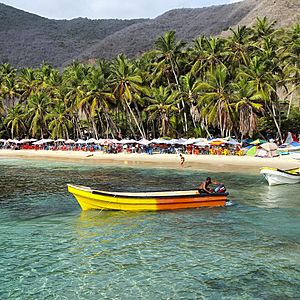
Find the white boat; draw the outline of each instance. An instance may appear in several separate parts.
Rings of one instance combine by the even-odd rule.
[[[270,168],[266,167],[261,169],[260,173],[264,176],[270,186],[284,184],[295,184],[300,182],[300,168],[291,169],[287,170],[282,170],[274,168]]]
[[[290,152],[290,155],[293,159],[300,160],[300,152],[292,152],[294,153]]]

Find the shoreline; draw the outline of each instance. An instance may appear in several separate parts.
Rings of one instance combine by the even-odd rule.
[[[0,158],[7,158],[30,159],[44,160],[85,163],[86,164],[94,164],[117,165],[161,168],[180,169],[203,170],[218,172],[237,172],[242,173],[249,172],[258,174],[261,167],[270,167],[284,169],[300,167],[300,162],[287,156],[281,156],[273,158],[266,158],[243,156],[228,156],[206,155],[190,155],[184,154],[185,162],[183,166],[180,165],[180,159],[179,154],[155,154],[151,155],[145,154],[130,154],[126,153],[112,154],[106,154],[99,152],[76,152],[70,151],[32,150],[0,150]]]

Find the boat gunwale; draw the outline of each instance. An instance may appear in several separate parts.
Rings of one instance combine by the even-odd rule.
[[[93,194],[103,196],[113,197],[126,198],[132,198],[147,199],[151,198],[160,199],[183,198],[181,197],[190,198],[202,198],[206,197],[213,198],[217,196],[224,196],[226,197],[230,194],[227,192],[223,193],[201,194],[197,194],[197,190],[181,191],[172,191],[150,192],[143,192],[147,194],[148,195],[143,195],[143,193],[136,193],[114,192],[109,192],[92,189],[88,187],[83,186],[79,186],[71,184],[68,184],[69,187],[83,191]],[[191,194],[179,194],[180,192],[185,193],[189,192]],[[168,195],[164,193],[173,193]]]
[[[297,174],[291,173],[292,171],[299,170],[299,172],[300,172],[300,168],[296,168],[285,170],[280,169],[276,168],[272,168],[264,167],[266,168],[262,168],[260,172],[262,174],[272,174],[272,172],[278,172],[279,174],[283,174],[296,177],[300,177],[300,173],[299,173]],[[265,172],[266,171],[268,172]]]

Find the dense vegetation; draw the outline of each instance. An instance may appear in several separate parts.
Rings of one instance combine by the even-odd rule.
[[[245,26],[232,30],[231,36],[224,38],[214,38],[198,37],[189,48],[184,42],[176,40],[175,32],[167,32],[156,41],[154,50],[144,53],[139,59],[129,60],[123,54],[111,61],[98,61],[96,65],[87,65],[77,62],[72,63],[61,72],[47,64],[35,69],[27,68],[18,70],[7,64],[0,65],[0,136],[14,138],[31,137],[40,138],[51,137],[56,138],[109,137],[147,137],[168,136],[172,137],[185,136],[234,135],[239,138],[248,137],[259,134],[272,133],[282,140],[282,130],[300,128],[300,115],[297,106],[300,77],[300,25],[296,25],[289,29],[276,30],[266,18],[262,18],[251,28]]]

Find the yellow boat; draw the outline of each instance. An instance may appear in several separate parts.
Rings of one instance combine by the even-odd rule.
[[[98,209],[103,210],[114,210],[137,211],[148,211],[169,210],[189,208],[210,207],[218,207],[226,205],[228,193],[199,194],[199,192],[195,190],[185,191],[151,192],[136,193],[114,192],[95,190],[88,187],[68,184],[68,190],[77,200],[83,211],[84,210]]]

